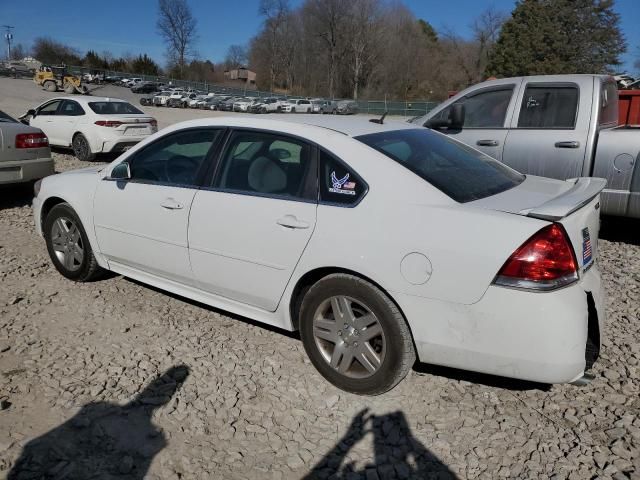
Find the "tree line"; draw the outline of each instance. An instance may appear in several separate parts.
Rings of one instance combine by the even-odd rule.
[[[258,86],[263,89],[287,91],[299,94],[359,98],[446,98],[447,90],[457,90],[492,76],[504,77],[522,75],[565,73],[610,73],[621,66],[620,56],[627,48],[619,26],[619,16],[614,10],[614,0],[518,0],[510,16],[489,7],[470,23],[471,37],[465,38],[452,29],[435,30],[427,20],[418,18],[400,1],[370,0],[305,0],[298,8],[292,8],[288,0],[261,0],[259,11],[264,20],[261,29],[249,44],[249,64],[257,72]]]
[[[46,37],[36,38],[30,53],[44,63],[78,65],[97,70],[110,70],[214,83],[223,83],[225,70],[242,66],[256,71],[258,88],[281,93],[337,98],[444,99],[450,90],[458,90],[491,76],[502,77],[541,74],[578,73],[612,73],[621,66],[620,57],[626,50],[626,43],[619,26],[620,19],[614,8],[614,0],[518,0],[510,15],[489,7],[469,23],[471,35],[464,36],[450,28],[435,29],[426,19],[419,18],[400,0],[305,0],[294,9],[287,0],[260,0],[258,12],[263,21],[260,29],[247,45],[231,45],[223,62],[217,64],[200,58],[197,51],[197,22],[186,0],[158,0],[157,30],[166,45],[166,64],[163,68],[146,54],[126,54],[116,57],[109,52],[88,51],[82,54],[74,48]],[[15,45],[14,56],[29,53],[22,45]]]

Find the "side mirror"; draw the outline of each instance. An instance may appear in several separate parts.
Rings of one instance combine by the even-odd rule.
[[[465,108],[464,104],[458,103],[450,106],[449,114],[447,119],[437,118],[428,119],[424,124],[425,127],[433,129],[439,129],[446,128],[449,130],[458,130],[463,129],[465,117]]]
[[[35,109],[30,109],[26,112],[25,116],[27,116],[36,117],[37,113]]]
[[[465,117],[465,106],[461,102],[456,104],[452,105],[449,115],[449,129],[458,130],[462,129],[464,125]]]
[[[126,161],[115,166],[112,170],[108,178],[112,180],[126,180],[131,178],[131,173],[129,164]]]

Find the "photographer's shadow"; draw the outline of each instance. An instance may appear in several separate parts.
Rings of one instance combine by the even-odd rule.
[[[418,440],[413,436],[403,412],[399,411],[383,415],[368,415],[368,409],[364,409],[355,416],[348,430],[332,450],[327,453],[303,479],[307,480],[326,479],[351,479],[358,475],[363,479],[379,478],[381,480],[388,478],[427,479],[457,479],[456,475]],[[374,463],[357,470],[353,462],[343,462],[353,446],[364,438],[369,432],[374,435]]]
[[[132,401],[123,406],[106,402],[95,402],[87,404],[70,420],[28,443],[8,476],[7,480],[40,479],[71,479],[108,478],[112,476],[129,480],[143,480],[153,459],[167,444],[165,436],[150,420],[155,409],[167,404],[190,373],[187,366],[177,366],[158,376]]]

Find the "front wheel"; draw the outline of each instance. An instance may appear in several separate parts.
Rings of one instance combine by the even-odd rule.
[[[79,218],[69,204],[62,203],[53,207],[45,219],[43,230],[48,252],[53,263],[58,272],[68,279],[80,282],[85,282],[97,277],[101,270],[94,256],[85,231]]]
[[[74,154],[79,160],[84,161],[91,161],[95,158],[95,154],[91,151],[89,143],[84,135],[78,132],[73,138],[72,145]]]
[[[356,394],[375,395],[388,391],[405,377],[415,362],[416,356],[409,327],[398,308],[388,296],[373,284],[355,276],[344,274],[334,274],[323,278],[310,288],[303,300],[300,311],[300,332],[304,347],[310,359],[319,372],[330,382],[339,388]]]

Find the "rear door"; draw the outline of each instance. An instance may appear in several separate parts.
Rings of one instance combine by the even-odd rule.
[[[517,101],[517,110],[513,118],[504,150],[502,162],[523,173],[563,179],[581,176],[583,167],[589,130],[592,101],[593,79],[589,77],[582,77],[573,82],[543,82],[532,80],[525,80]]]
[[[460,141],[489,155],[498,160],[502,159],[503,150],[508,131],[508,127],[515,105],[515,101],[519,79],[511,82],[473,90],[445,108],[432,118],[439,119],[448,119],[452,104],[463,104],[465,108],[465,117],[463,129],[458,130],[443,130],[441,131]]]
[[[209,187],[198,191],[194,199],[189,220],[189,252],[195,279],[199,288],[221,296],[270,311],[275,310],[296,265],[310,239],[316,223],[317,195],[317,174],[315,148],[302,140],[284,135],[259,131],[237,130],[231,133],[223,152],[216,173]]]

